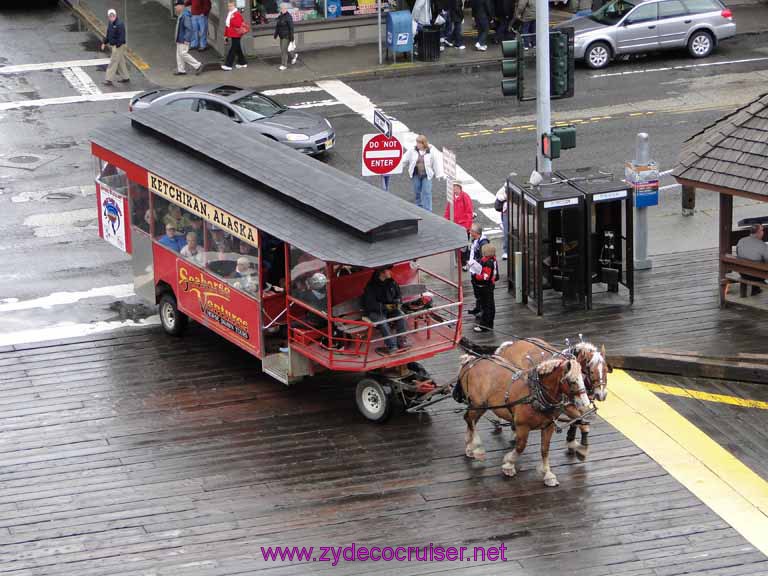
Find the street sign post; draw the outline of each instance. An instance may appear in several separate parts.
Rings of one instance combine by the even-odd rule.
[[[385,176],[402,173],[403,146],[397,138],[388,138],[382,134],[368,134],[363,136],[362,147],[362,176]]]
[[[374,110],[373,123],[376,128],[383,134],[388,138],[392,138],[392,122],[385,114],[378,110]]]
[[[447,194],[446,199],[452,206],[453,196],[453,183],[456,179],[456,160],[455,153],[447,148],[442,148],[443,164],[443,169],[446,179],[446,190]]]

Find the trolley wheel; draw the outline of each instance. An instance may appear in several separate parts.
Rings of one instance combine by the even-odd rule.
[[[382,423],[386,421],[391,414],[393,402],[392,394],[385,389],[379,382],[371,378],[364,378],[358,382],[356,389],[356,401],[358,409],[366,419],[378,423]]]
[[[171,294],[166,293],[161,297],[159,305],[159,314],[162,327],[167,334],[175,336],[180,336],[186,328],[188,321],[188,317],[178,310],[177,303],[175,297]]]

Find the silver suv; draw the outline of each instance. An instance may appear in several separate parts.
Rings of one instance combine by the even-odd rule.
[[[616,55],[686,47],[693,58],[702,58],[708,56],[720,40],[734,36],[737,30],[731,11],[718,0],[613,0],[588,16],[581,17],[562,24],[575,29],[575,59],[583,59],[591,69],[605,68]]]

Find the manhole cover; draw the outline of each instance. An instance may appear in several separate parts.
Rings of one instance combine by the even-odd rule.
[[[13,156],[15,157],[8,158],[7,161],[12,163],[23,164],[28,164],[37,162],[41,159],[37,156]]]
[[[65,201],[73,199],[74,195],[69,193],[63,192],[54,192],[46,194],[41,198],[47,200],[58,200]]]
[[[9,153],[0,155],[0,166],[14,168],[29,170],[35,170],[41,166],[58,158],[59,156],[30,153],[26,153],[20,154],[17,152],[13,154]]]

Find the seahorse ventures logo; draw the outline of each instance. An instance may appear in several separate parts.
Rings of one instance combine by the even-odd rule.
[[[122,211],[116,200],[108,196],[102,203],[104,219],[108,222],[113,234],[117,234],[122,224]]]
[[[203,315],[231,331],[244,340],[249,340],[249,325],[247,321],[228,309],[224,304],[230,302],[231,288],[225,283],[195,270],[190,270],[181,264],[178,268],[178,284],[182,291],[196,295]]]

